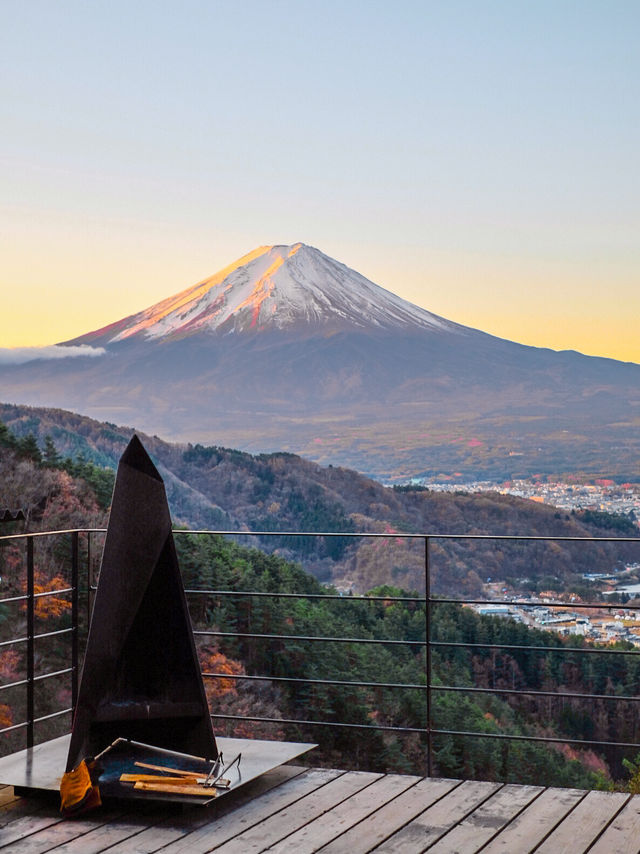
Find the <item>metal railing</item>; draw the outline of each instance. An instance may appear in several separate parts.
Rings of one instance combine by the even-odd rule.
[[[409,726],[368,723],[212,713],[213,720],[246,721],[269,725],[416,734],[426,741],[426,774],[434,773],[434,739],[442,736],[575,745],[586,748],[621,748],[640,752],[640,742],[592,739],[439,728],[434,725],[434,698],[439,692],[485,695],[635,703],[640,701],[640,694],[611,694],[449,684],[443,683],[434,672],[434,653],[447,649],[518,651],[584,655],[639,656],[640,649],[622,649],[597,646],[547,646],[488,642],[466,643],[432,637],[434,609],[443,605],[481,605],[504,603],[504,599],[452,598],[432,595],[431,551],[433,541],[540,542],[640,544],[640,537],[544,537],[534,536],[379,533],[190,531],[175,530],[175,537],[210,536],[257,539],[310,537],[382,540],[397,539],[422,542],[424,551],[424,596],[359,596],[317,593],[274,592],[220,589],[186,589],[189,598],[224,599],[318,600],[348,603],[404,603],[424,609],[424,639],[298,635],[286,633],[234,632],[205,628],[194,629],[195,637],[226,640],[247,640],[279,643],[374,645],[409,648],[424,653],[424,682],[413,683],[360,679],[304,678],[261,673],[203,672],[205,679],[232,679],[288,685],[309,685],[343,688],[421,691],[425,700],[425,717]],[[68,715],[69,730],[77,698],[81,652],[81,595],[86,596],[85,632],[90,612],[96,551],[92,544],[94,536],[105,534],[105,529],[83,529],[0,536],[0,557],[5,546],[24,547],[24,592],[2,597],[0,585],[0,611],[18,605],[25,609],[26,630],[18,636],[0,639],[0,657],[5,649],[24,648],[24,678],[0,684],[0,710],[4,691],[25,688],[25,720],[0,728],[0,736],[24,729],[26,748],[35,745],[35,726]],[[68,556],[63,560],[69,579],[69,586],[36,593],[36,564],[33,545],[41,538],[68,539]],[[36,687],[46,680],[68,675],[72,705],[35,716]],[[36,645],[46,638],[69,636],[69,666],[42,673],[36,672]],[[36,625],[38,602],[49,597],[68,597],[69,626],[38,633]],[[620,604],[571,602],[570,609],[620,608]],[[513,607],[532,607],[532,600],[508,600]],[[566,601],[543,604],[547,607],[568,607]],[[623,608],[640,612],[640,605],[626,604]],[[84,565],[81,584],[81,551]]]
[[[79,669],[78,658],[79,536],[82,531],[74,530],[4,536],[0,537],[0,546],[13,541],[25,541],[25,566],[24,593],[10,596],[0,596],[0,608],[20,604],[25,608],[26,634],[0,640],[0,654],[8,648],[24,647],[24,666],[25,678],[0,684],[0,702],[4,691],[24,687],[26,694],[25,702],[26,710],[25,720],[0,728],[0,735],[21,730],[26,732],[25,747],[34,746],[34,730],[36,724],[73,713],[77,698]],[[69,586],[48,591],[35,592],[35,574],[34,544],[38,538],[69,535],[70,539],[69,573],[70,577]],[[71,681],[71,706],[35,717],[35,692],[37,683],[69,674]],[[71,650],[69,667],[36,675],[36,642],[48,638],[64,636],[71,637]],[[38,602],[64,596],[70,597],[71,626],[44,632],[36,632],[36,610]]]

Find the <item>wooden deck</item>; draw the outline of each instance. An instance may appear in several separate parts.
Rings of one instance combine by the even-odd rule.
[[[0,854],[92,854],[99,852],[114,854],[179,854],[203,854],[210,851],[241,854],[267,851],[279,854],[387,852],[486,853],[522,854],[535,851],[541,854],[632,854],[640,851],[640,796],[433,778],[282,766],[209,807],[188,807],[178,812],[144,804],[110,805],[76,820],[62,820],[54,802],[15,797],[12,787],[0,788]]]

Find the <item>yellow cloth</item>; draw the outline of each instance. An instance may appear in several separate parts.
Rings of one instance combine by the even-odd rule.
[[[92,778],[92,771],[95,771],[95,762],[84,760],[73,770],[64,774],[61,780],[60,790],[61,800],[61,813],[66,817],[72,817],[101,805],[100,791],[96,782]]]

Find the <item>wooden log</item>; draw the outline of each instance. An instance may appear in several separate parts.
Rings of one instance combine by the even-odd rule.
[[[205,772],[199,772],[189,771],[163,766],[143,762],[139,761],[135,761],[135,766],[157,771],[165,772],[175,777],[187,777],[206,776]]]
[[[208,798],[213,798],[217,796],[216,788],[211,788],[198,785],[189,785],[188,783],[176,784],[147,783],[139,781],[133,785],[136,790],[159,792],[167,794],[178,794],[191,795]]]
[[[119,779],[120,782],[127,782],[131,783],[140,782],[157,783],[173,785],[188,784],[202,784],[206,778],[194,776],[189,777],[183,776],[177,776],[171,777],[158,775],[136,774],[132,774],[122,773]]]

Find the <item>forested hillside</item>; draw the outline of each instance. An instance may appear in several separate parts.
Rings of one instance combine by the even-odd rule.
[[[417,731],[426,721],[424,605],[395,585],[373,586],[365,601],[338,595],[291,561],[220,537],[182,532],[175,535],[189,600],[211,707],[217,732],[320,742],[321,749],[312,761],[332,765],[425,773],[426,737]],[[455,604],[435,605],[430,638],[446,645],[433,650],[433,726],[440,730],[473,732],[485,737],[434,735],[434,772],[450,776],[590,787],[607,786],[625,778],[622,753],[613,749],[598,753],[563,739],[640,741],[634,702],[612,698],[635,693],[638,677],[636,655],[612,659],[607,652],[578,658],[557,635],[482,616]],[[105,524],[104,495],[112,474],[86,462],[61,458],[48,441],[42,453],[32,439],[20,439],[0,428],[0,478],[3,503],[13,507],[42,506],[42,519],[30,519],[30,527],[56,528]],[[69,585],[69,540],[36,540],[36,592],[53,591],[55,595],[36,601],[36,632],[51,633],[70,625],[69,595],[55,592]],[[25,588],[25,558],[23,545],[6,540],[0,547],[2,598],[21,595]],[[69,665],[69,636],[53,635],[37,643],[37,673],[60,672]],[[36,715],[47,715],[70,704],[69,676],[38,682]],[[0,684],[13,684],[24,678],[26,663],[24,645],[0,647]],[[24,689],[17,687],[4,690],[0,699],[0,729],[25,719]],[[23,603],[0,605],[0,641],[23,636],[26,628]],[[560,739],[553,748],[527,741],[490,739],[486,735],[546,736]],[[39,726],[38,738],[50,737],[69,728],[62,716]],[[557,691],[603,694],[603,699],[588,703],[553,697]],[[22,747],[24,734],[19,730],[1,736],[3,753]],[[97,567],[101,536],[93,536],[91,562]],[[307,640],[313,637],[365,639],[376,643]],[[500,694],[513,689],[548,692],[545,696]],[[89,559],[85,537],[81,539],[81,565]],[[346,730],[327,726],[333,721],[354,724]],[[514,644],[512,651],[490,648],[490,644]],[[86,607],[81,607],[81,629],[86,630]],[[24,523],[12,523],[3,533],[23,528]],[[487,693],[466,693],[465,688],[485,688]],[[230,591],[229,596],[196,591]],[[325,592],[335,597],[327,600],[316,598]],[[257,468],[272,461],[255,461]]]
[[[557,537],[620,536],[617,520],[605,515],[591,518],[558,511],[552,507],[496,493],[470,494],[445,494],[421,490],[392,489],[352,471],[333,466],[322,467],[294,455],[283,453],[252,455],[227,448],[169,444],[156,437],[142,436],[143,442],[162,473],[175,523],[194,529],[251,531],[370,532],[387,535],[383,540],[275,537],[259,539],[260,547],[299,561],[319,579],[361,592],[381,583],[417,589],[424,589],[424,544],[400,536],[409,533],[502,535]],[[517,584],[525,578],[527,589],[583,589],[582,572],[609,572],[625,560],[637,559],[637,553],[625,545],[575,544],[560,541],[532,543],[433,539],[431,550],[432,590],[453,595],[479,595],[487,577]],[[43,450],[48,441],[60,456],[114,468],[133,431],[58,410],[49,410],[0,405],[0,416],[22,442],[32,435]]]
[[[56,530],[92,526],[103,527],[106,523],[114,478],[113,471],[97,467],[80,457],[75,460],[61,457],[49,440],[41,451],[32,434],[18,438],[0,422],[0,513],[8,509],[12,515],[21,510],[26,519],[0,525],[0,536],[7,536],[27,530]],[[24,638],[27,633],[25,602],[19,598],[27,592],[25,540],[0,540],[0,600],[10,600],[0,607],[0,685],[16,685],[0,691],[0,729],[17,726],[26,720],[26,690],[20,683],[27,676],[27,647],[24,642],[8,643],[9,639]],[[56,593],[69,587],[71,554],[69,537],[37,538],[33,543],[35,573],[34,594],[53,593],[35,600],[35,633],[49,635],[37,642],[35,664],[37,674],[66,670],[70,665],[71,636],[54,634],[70,626],[71,606],[68,593]],[[70,705],[71,695],[69,677],[64,675],[38,682],[35,715],[40,716]],[[0,736],[0,752],[7,753],[24,747],[24,730],[18,729]],[[40,730],[39,737],[56,735],[68,730],[69,721],[57,717]],[[86,628],[86,610],[82,616]]]
[[[76,459],[60,456],[50,438],[46,438],[41,449],[32,433],[19,438],[0,421],[0,508],[25,511],[27,527],[32,530],[42,530],[103,525],[106,521],[115,475],[112,470],[96,466],[80,454]],[[2,533],[12,533],[12,529]]]
[[[346,722],[364,727],[342,730],[321,726],[287,725],[277,728],[289,738],[320,741],[322,762],[344,766],[425,773],[425,735],[366,729],[372,725],[404,729],[421,728],[426,720],[425,665],[425,615],[422,603],[398,600],[414,594],[389,586],[374,588],[363,602],[344,597],[329,600],[251,596],[242,593],[332,593],[291,563],[223,540],[199,535],[178,537],[181,562],[188,587],[236,592],[236,596],[193,596],[195,624],[223,634],[199,637],[219,659],[214,671],[229,690],[217,694],[211,712],[231,716],[244,697],[257,718],[268,704],[273,716],[297,721]],[[558,738],[561,742],[551,747],[532,742],[451,735],[434,735],[435,769],[439,775],[585,787],[608,786],[607,780],[625,778],[621,752],[612,749],[599,753],[561,739],[638,742],[639,725],[633,701],[612,702],[614,695],[634,693],[640,667],[633,647],[620,645],[632,654],[612,658],[609,653],[581,655],[567,650],[576,640],[564,641],[551,632],[533,631],[511,621],[480,616],[468,608],[446,603],[434,606],[430,638],[441,643],[433,652],[433,726],[438,729],[488,734]],[[603,694],[607,699],[589,702],[534,695],[500,695],[500,690]],[[321,642],[299,639],[319,636],[384,641],[390,644]],[[273,676],[265,689],[265,683],[227,679],[231,673]],[[246,633],[299,636],[294,639],[246,638]],[[254,730],[268,736],[274,725],[253,722]],[[491,649],[493,643],[520,647],[512,650]],[[464,688],[484,688],[488,693],[465,693]],[[380,683],[401,683],[405,688],[374,686]],[[347,686],[350,681],[367,683],[366,687]],[[235,733],[233,720],[226,731]]]

